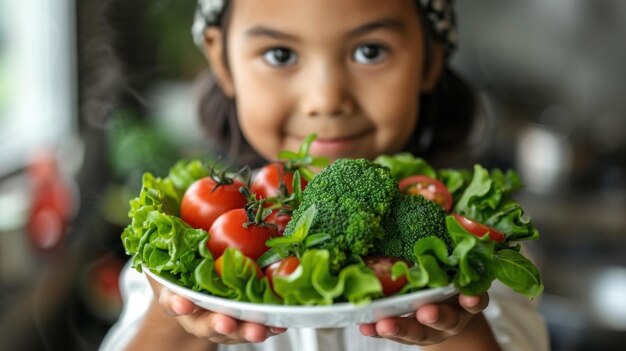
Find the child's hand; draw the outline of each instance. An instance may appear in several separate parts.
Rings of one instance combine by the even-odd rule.
[[[256,323],[240,321],[227,316],[200,308],[184,298],[175,294],[149,277],[155,296],[162,311],[166,314],[175,318],[182,327],[190,334],[198,338],[207,339],[213,343],[222,344],[257,343],[262,342],[268,338],[282,333],[287,330],[283,328],[268,327]]]
[[[371,324],[364,324],[359,326],[360,331],[364,336],[380,337],[404,344],[411,344],[424,346],[440,343],[451,337],[462,333],[474,316],[482,311],[487,307],[489,300],[488,293],[477,296],[458,295],[458,298],[451,299],[439,304],[428,304],[420,307],[416,312],[409,317],[399,317],[383,319]]]

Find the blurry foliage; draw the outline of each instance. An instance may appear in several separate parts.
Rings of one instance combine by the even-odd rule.
[[[170,168],[181,156],[180,146],[174,144],[164,131],[159,130],[151,124],[149,119],[141,119],[130,110],[121,110],[111,117],[108,135],[109,159],[112,173],[117,180],[124,180],[130,177],[136,177],[135,182],[141,183],[141,175],[145,172],[150,172],[158,176],[165,176]]]
[[[193,79],[206,65],[206,61],[198,48],[194,44],[191,33],[191,27],[197,2],[193,0],[143,0],[147,6],[144,15],[145,34],[154,40],[156,60],[165,78]]]
[[[110,222],[124,225],[128,221],[127,214],[129,208],[128,201],[136,195],[141,187],[142,173],[149,172],[157,176],[165,176],[170,168],[181,156],[180,147],[172,142],[165,133],[153,126],[149,119],[141,118],[133,111],[128,109],[118,111],[111,117],[107,135],[108,155],[109,166],[115,182],[110,184],[105,192],[102,210],[104,217]]]

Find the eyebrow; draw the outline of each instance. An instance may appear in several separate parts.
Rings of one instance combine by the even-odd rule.
[[[348,37],[355,37],[370,33],[377,30],[386,29],[396,31],[401,31],[405,28],[405,24],[401,21],[389,18],[386,18],[372,22],[367,23],[354,29],[349,32]]]
[[[367,23],[352,30],[348,33],[348,37],[356,37],[378,30],[385,29],[397,31],[402,31],[405,27],[404,23],[394,19],[387,18],[379,20],[373,22]],[[299,41],[296,36],[262,25],[258,25],[248,29],[245,33],[246,37],[250,38],[255,37],[266,37],[283,40],[294,41]]]
[[[297,37],[290,34],[279,31],[262,25],[258,25],[248,29],[245,33],[246,37],[250,38],[255,37],[267,37],[277,39],[292,41],[298,41]]]

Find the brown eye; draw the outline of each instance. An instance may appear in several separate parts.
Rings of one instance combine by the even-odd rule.
[[[379,62],[385,58],[388,53],[387,49],[380,45],[374,44],[369,44],[365,45],[362,45],[356,48],[353,56],[353,60],[358,63],[365,64],[374,64]]]
[[[270,65],[274,67],[281,67],[293,65],[297,62],[297,56],[293,50],[287,48],[279,47],[270,49],[263,53],[263,57],[266,62]]]

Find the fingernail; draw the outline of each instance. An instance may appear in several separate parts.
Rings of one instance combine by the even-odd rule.
[[[279,334],[283,333],[287,330],[286,328],[272,327],[270,329],[271,333],[275,334]]]
[[[465,305],[468,307],[476,307],[478,304],[480,300],[480,299],[476,297],[472,297],[467,299]]]
[[[398,334],[399,332],[399,328],[396,324],[391,330],[381,333],[382,335],[387,336],[393,336]]]
[[[433,314],[424,318],[424,321],[429,324],[432,324],[437,322],[439,318],[439,315],[437,314]]]

